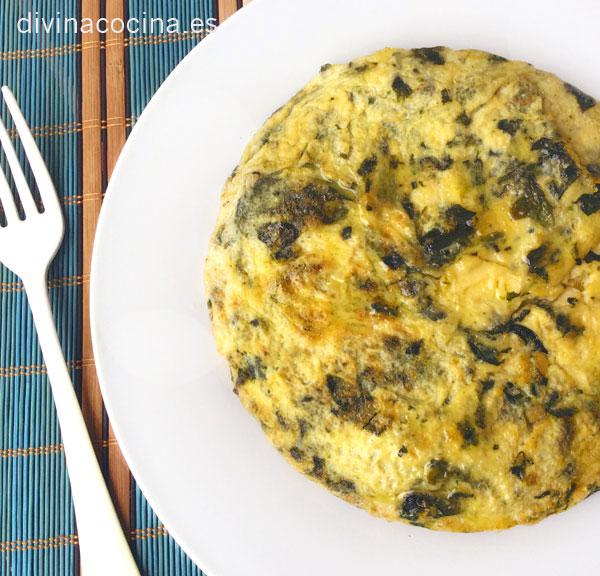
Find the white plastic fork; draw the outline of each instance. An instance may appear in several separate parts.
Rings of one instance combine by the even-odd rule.
[[[44,210],[39,212],[4,123],[0,120],[0,142],[5,153],[25,216],[24,220],[20,219],[6,176],[0,168],[0,201],[4,210],[6,226],[0,228],[0,261],[22,279],[34,319],[61,428],[63,446],[68,469],[77,524],[82,571],[87,576],[123,576],[140,575],[121,527],[91,443],[58,338],[49,301],[47,285],[47,270],[62,241],[64,230],[62,211],[52,180],[27,124],[10,89],[4,86],[2,92],[37,184]]]

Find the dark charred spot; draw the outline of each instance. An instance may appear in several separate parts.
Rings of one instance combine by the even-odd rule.
[[[546,175],[553,176],[549,186],[550,191],[556,198],[560,199],[569,186],[579,177],[579,170],[575,162],[567,152],[563,143],[559,141],[546,138],[541,138],[532,144],[531,149],[538,152],[538,165]]]
[[[587,487],[588,493],[588,497],[600,491],[600,484],[592,484]]]
[[[291,221],[304,223],[314,218],[324,224],[332,224],[344,218],[347,214],[348,210],[344,203],[347,199],[331,186],[313,184],[309,184],[300,190],[292,192],[284,197],[280,208],[283,213],[290,216]]]
[[[389,350],[394,350],[398,349],[402,342],[400,338],[396,336],[388,336],[384,338],[384,343],[385,347]]]
[[[320,72],[324,72],[330,68],[331,68],[331,64],[327,63],[325,64],[323,64],[320,68]]]
[[[441,65],[445,64],[445,59],[443,55],[443,47],[431,47],[429,48],[423,48],[413,49],[412,54],[422,62],[425,63],[430,63],[436,65]]]
[[[581,210],[588,216],[600,210],[600,185],[596,185],[596,191],[592,194],[584,194],[578,198],[577,202],[579,205]]]
[[[435,305],[430,297],[426,296],[420,300],[419,305],[419,312],[425,317],[435,322],[446,318],[446,313]]]
[[[238,387],[251,380],[264,380],[266,376],[265,373],[266,368],[263,363],[261,358],[254,356],[245,357],[245,363],[241,366],[237,368],[237,373],[235,381],[235,386]]]
[[[403,445],[399,448],[398,452],[398,456],[401,457],[409,452],[408,451],[407,446]]]
[[[270,222],[258,227],[257,234],[258,239],[275,252],[291,245],[300,235],[299,231],[294,224],[287,222]]]
[[[278,411],[275,412],[279,426],[284,430],[288,430],[289,426],[288,422],[282,414]]]
[[[544,405],[544,408],[547,413],[555,417],[562,418],[567,418],[573,416],[577,411],[576,407],[568,406],[559,406],[560,400],[560,394],[556,391],[552,391],[548,397]]]
[[[464,444],[467,445],[476,446],[478,443],[478,439],[476,430],[474,426],[466,420],[458,423],[458,428],[463,438]]]
[[[591,175],[596,178],[600,178],[600,164],[595,163],[591,163],[586,166],[586,167],[590,175]]]
[[[542,243],[540,246],[528,252],[526,259],[530,273],[537,275],[546,280],[548,280],[548,274],[543,264],[548,250],[548,246]]]
[[[458,204],[454,204],[446,210],[446,218],[453,223],[455,227],[472,227],[474,218],[477,214],[474,212],[469,210]]]
[[[357,390],[355,386],[341,378],[333,375],[326,375],[326,385],[328,390],[336,404],[345,412],[350,411],[355,407],[357,400]]]
[[[411,87],[398,75],[396,75],[392,83],[392,87],[398,98],[406,98],[410,96],[413,92]]]
[[[522,119],[500,119],[497,124],[498,129],[514,137],[520,127],[522,123]]]
[[[422,291],[423,285],[420,281],[416,280],[413,278],[405,278],[399,281],[398,285],[403,296],[407,297],[412,298],[416,296]]]
[[[439,228],[434,228],[421,237],[421,241],[426,255],[433,259],[438,259],[437,254],[446,249],[451,245],[454,240],[449,234],[444,234]],[[440,264],[444,261],[440,260]]]
[[[247,222],[252,220],[263,213],[273,209],[277,201],[277,196],[287,190],[285,183],[278,177],[271,175],[267,175],[257,174],[257,178],[253,185],[241,196],[236,206],[235,220],[237,225],[242,229]]]
[[[289,260],[295,258],[297,254],[292,246],[286,246],[278,250],[272,255],[275,260],[282,261]]]
[[[460,512],[458,501],[447,496],[439,496],[426,492],[415,492],[409,493],[404,497],[400,507],[400,516],[404,519],[415,523],[423,519],[435,519],[455,515]]]
[[[373,418],[374,414],[372,406],[372,397],[358,381],[352,382],[330,374],[326,376],[326,387],[335,403],[339,409],[342,417],[365,426]]]
[[[363,429],[375,435],[375,436],[379,436],[384,433],[387,429],[390,421],[376,413],[368,420],[368,421],[363,427]]]
[[[419,159],[419,165],[423,168],[432,168],[439,171],[444,171],[449,169],[454,163],[453,159],[449,156],[445,156],[441,158],[437,158],[432,156],[427,156]]]
[[[351,226],[345,226],[341,231],[341,235],[342,239],[346,240],[350,238],[351,238],[353,230]]]
[[[475,357],[483,362],[493,365],[498,366],[503,362],[499,357],[499,353],[497,350],[470,336],[468,339],[468,343],[471,350]]]
[[[365,291],[370,291],[374,290],[377,286],[377,284],[372,280],[368,278],[367,279],[361,280],[359,281],[358,286],[359,289]]]
[[[410,199],[406,198],[402,199],[401,203],[404,210],[408,216],[413,221],[416,215],[414,206]]]
[[[469,172],[471,180],[473,186],[479,186],[485,184],[486,180],[483,163],[480,158],[476,158],[473,160],[467,160],[463,161],[463,165],[466,167]]]
[[[495,382],[492,378],[488,378],[480,382],[481,385],[478,396],[478,403],[475,414],[475,422],[478,427],[482,429],[485,428],[485,413],[484,398],[488,391],[492,389],[495,384]]]
[[[439,458],[430,460],[427,464],[426,471],[426,481],[430,484],[438,484],[444,480],[449,476],[450,471],[450,467],[448,461],[444,459]]]
[[[500,63],[507,62],[507,58],[491,53],[487,56],[490,62]]]
[[[550,316],[554,319],[555,312],[551,302],[549,300],[542,298],[533,298],[528,301],[529,303],[543,310]],[[519,319],[515,321],[520,321]]]
[[[460,124],[464,126],[469,126],[471,123],[471,119],[463,110],[456,119],[456,121]]]
[[[303,451],[296,447],[292,447],[289,451],[290,455],[294,460],[299,461],[300,461],[304,459],[304,455]]]
[[[421,237],[420,241],[426,258],[431,265],[438,267],[453,260],[464,246],[468,244],[475,231],[474,224],[475,213],[457,204],[450,207],[445,214],[446,220],[450,226],[448,230],[443,231],[438,228],[434,228]]]
[[[526,344],[531,346],[535,350],[547,354],[549,353],[541,340],[534,331],[527,327],[514,321],[509,322],[499,326],[491,331],[491,335],[503,333],[507,334],[511,333],[516,335],[518,337]]]
[[[508,331],[516,335],[525,343],[532,346],[535,350],[543,353],[548,355],[548,352],[540,338],[536,335],[534,331],[527,327],[516,323],[513,323],[508,326]]]
[[[495,231],[481,237],[481,241],[483,245],[489,248],[494,250],[496,252],[500,252],[500,244],[505,241],[505,233],[501,231]]]
[[[495,381],[491,378],[486,378],[485,380],[481,381],[481,393],[483,394],[487,392],[493,388],[495,384]]]
[[[374,154],[370,157],[365,159],[361,164],[358,170],[358,173],[361,177],[371,173],[375,168],[377,164],[377,158]]]
[[[574,476],[576,472],[576,464],[573,462],[569,462],[566,466],[562,471],[561,474],[566,477],[570,478]]]
[[[553,219],[553,208],[535,179],[532,169],[528,166],[519,165],[510,170],[500,178],[499,182],[502,187],[502,193],[509,193],[517,197],[510,209],[511,216],[516,219],[520,219],[528,217],[545,226],[549,225]]]
[[[404,259],[396,250],[392,250],[384,255],[381,259],[387,267],[393,270],[397,270],[403,267],[405,263]]]
[[[372,311],[378,314],[391,317],[398,316],[398,308],[379,301],[377,301],[372,303],[370,307]]]
[[[310,429],[311,427],[309,423],[304,419],[299,419],[298,422],[298,426],[300,438],[304,438],[306,434]],[[304,403],[304,398],[302,400]]]
[[[522,322],[530,313],[530,309],[528,308],[523,308],[522,310],[518,311],[518,313],[513,317],[512,321],[515,322]],[[541,307],[541,299],[540,302],[536,302],[536,306],[537,305]]]
[[[567,92],[574,96],[576,99],[581,111],[584,112],[593,107],[596,103],[595,99],[580,90],[571,84],[567,83],[563,83]]]
[[[409,344],[407,348],[406,349],[406,354],[410,355],[411,356],[418,356],[421,352],[422,345],[424,340],[420,339],[422,340],[417,340]]]
[[[592,251],[589,251],[584,258],[584,261],[587,263],[597,262],[600,261],[600,255]]]
[[[349,480],[345,479],[339,480],[328,480],[327,485],[333,490],[340,493],[345,494],[351,493],[356,491],[355,483]]]
[[[441,100],[443,104],[444,104],[448,103],[452,101],[452,98],[448,89],[445,88],[441,90]]]
[[[357,377],[356,382],[360,390],[366,393],[370,393],[379,385],[377,373],[371,368],[367,367],[358,374]]]
[[[521,451],[517,455],[509,471],[520,480],[524,480],[527,467],[534,463],[525,453]]]
[[[565,507],[567,506],[571,499],[574,493],[577,488],[577,483],[573,482],[565,493],[564,498]]]
[[[524,391],[513,383],[509,381],[504,385],[503,392],[505,398],[508,403],[515,405],[521,405],[528,399]]]
[[[259,232],[261,240],[269,245],[273,252],[289,247],[291,239],[302,231],[305,226],[315,222],[330,224],[343,219],[348,211],[345,203],[350,199],[330,183],[318,178],[302,188],[292,188],[286,180],[277,175],[258,175],[257,179],[240,198],[236,207],[235,220],[237,226],[245,234]],[[254,222],[267,214],[278,218],[262,226],[256,232]]]
[[[583,328],[572,323],[568,316],[563,313],[557,313],[554,318],[557,329],[564,335],[572,334],[579,335],[583,332]]]
[[[324,474],[325,464],[325,460],[317,456],[313,456],[313,466],[311,474],[319,478],[322,478]]]

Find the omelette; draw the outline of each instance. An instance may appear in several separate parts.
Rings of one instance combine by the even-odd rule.
[[[443,531],[481,531],[535,522],[585,499],[600,488],[600,106],[585,92],[529,65],[479,51],[438,48],[388,49],[342,65],[323,65],[317,76],[263,124],[225,185],[205,268],[209,309],[218,349],[230,364],[234,391],[279,452],[297,469],[343,499],[377,516]]]

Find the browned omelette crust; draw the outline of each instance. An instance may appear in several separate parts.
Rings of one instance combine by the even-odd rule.
[[[205,269],[216,343],[230,363],[236,392],[276,447],[300,470],[352,503],[389,520],[399,519],[436,529],[467,531],[503,528],[537,520],[582,500],[597,489],[600,481],[600,257],[594,250],[600,239],[600,110],[592,98],[547,73],[482,52],[432,48],[412,50],[387,49],[345,65],[324,66],[319,75],[266,122],[248,146],[222,194],[222,205]]]

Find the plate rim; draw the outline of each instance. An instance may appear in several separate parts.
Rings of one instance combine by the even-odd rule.
[[[268,0],[254,0],[242,9],[235,12],[191,49],[167,76],[148,102],[126,140],[116,162],[105,192],[97,223],[93,244],[90,269],[89,310],[90,333],[97,379],[105,409],[120,451],[125,460],[129,470],[160,523],[164,525],[168,533],[176,543],[204,574],[212,576],[220,576],[220,572],[204,559],[198,557],[194,548],[176,526],[172,525],[167,515],[162,514],[162,508],[159,499],[155,499],[153,490],[145,481],[142,474],[138,474],[137,466],[130,452],[130,448],[122,433],[122,429],[118,418],[114,418],[113,407],[107,398],[105,365],[101,354],[97,354],[100,338],[97,314],[95,314],[98,287],[97,283],[99,262],[102,257],[102,240],[107,231],[110,205],[115,192],[114,188],[134,146],[137,134],[151,116],[154,109],[158,107],[163,97],[175,83],[182,69],[202,50],[215,41],[214,37],[220,38],[220,31],[228,27]]]

